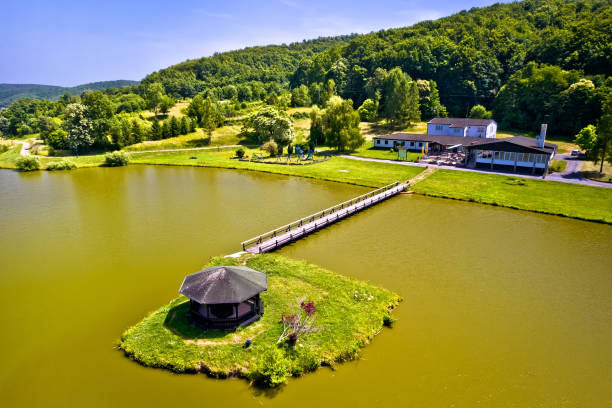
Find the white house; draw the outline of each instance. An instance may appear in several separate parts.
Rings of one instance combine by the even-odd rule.
[[[497,123],[491,119],[452,118],[434,118],[427,123],[427,135],[437,135],[458,136],[484,138],[496,138]]]

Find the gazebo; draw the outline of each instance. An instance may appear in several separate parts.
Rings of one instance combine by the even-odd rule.
[[[185,278],[179,292],[190,299],[190,307],[189,314],[193,321],[200,324],[207,329],[220,329],[231,330],[241,326],[246,326],[258,320],[263,315],[264,309],[263,302],[260,298],[260,293],[267,290],[267,278],[266,274],[245,266],[213,266],[189,275]]]

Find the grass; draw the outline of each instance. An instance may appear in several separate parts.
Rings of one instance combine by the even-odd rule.
[[[252,170],[272,173],[334,181],[371,187],[379,187],[397,181],[406,181],[419,173],[424,169],[419,167],[404,166],[386,163],[368,162],[335,157],[325,162],[304,166],[298,166],[258,163],[246,161],[239,161],[231,158],[235,153],[235,149],[224,149],[219,152],[215,151],[181,152],[166,152],[137,154],[133,155],[131,163],[166,165],[182,165],[225,168]],[[253,153],[264,154],[260,149],[245,148],[245,153],[251,157]]]
[[[600,167],[600,163],[595,163],[591,161],[585,161],[582,166],[581,171],[584,176],[589,179],[596,181],[603,182],[612,183],[612,166],[609,162],[604,162],[603,173],[599,172]]]
[[[546,142],[552,143],[557,145],[558,147],[557,153],[568,153],[576,149],[581,149],[573,141],[565,137],[551,135],[546,137]],[[517,136],[523,136],[535,138],[538,134],[534,132],[516,131],[514,130],[498,129],[496,136],[498,138],[503,138]]]
[[[427,122],[419,122],[415,123],[410,126],[403,128],[395,128],[389,127],[384,121],[372,123],[370,122],[361,122],[360,125],[361,133],[366,140],[371,140],[375,136],[383,135],[391,133],[404,133],[425,134],[427,131]]]
[[[398,154],[399,153],[390,149],[384,149],[374,148],[373,140],[369,140],[364,143],[363,147],[358,148],[355,152],[349,153],[354,156],[369,158],[381,159],[390,160],[398,160]],[[407,161],[414,162],[418,160],[421,154],[414,152],[407,152],[407,160],[399,160],[400,161]]]
[[[20,157],[21,144],[15,144],[14,146],[7,148],[9,149],[0,154],[0,168],[16,169],[15,160]]]
[[[213,131],[210,145],[208,142],[208,136],[203,129],[199,128],[196,131],[189,134],[161,140],[153,141],[146,141],[128,146],[123,150],[130,151],[137,151],[160,150],[216,146],[233,145],[249,143],[249,140],[241,135],[241,126],[235,125],[219,127]]]
[[[548,171],[549,169],[549,173],[560,172],[566,171],[565,170],[567,166],[567,161],[563,160],[556,160],[554,159],[550,161]]]
[[[383,328],[383,322],[392,320],[389,313],[401,300],[399,296],[387,290],[328,271],[306,262],[293,260],[277,255],[264,254],[247,258],[246,265],[268,274],[268,290],[261,295],[266,311],[259,321],[234,332],[206,332],[190,324],[186,316],[188,301],[183,295],[155,311],[123,334],[119,346],[129,357],[146,366],[163,368],[176,372],[203,372],[215,377],[236,376],[256,380],[268,386],[275,386],[285,382],[289,376],[296,376],[315,370],[320,366],[357,358],[359,349],[367,344]],[[316,327],[322,330],[303,337],[295,348],[276,344],[282,330],[281,314],[293,312],[301,299],[314,302],[317,309]],[[245,259],[215,258],[210,265],[244,263]],[[249,348],[242,347],[247,338],[253,342]]]
[[[421,194],[470,201],[574,218],[612,224],[612,189],[594,187],[565,183],[499,175],[445,170],[439,170],[413,187],[414,192]]]

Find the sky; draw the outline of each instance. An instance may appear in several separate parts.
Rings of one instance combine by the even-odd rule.
[[[201,1],[173,0],[83,0],[77,1],[55,0],[0,0],[0,83],[22,83],[73,86],[89,82],[122,79],[140,80],[147,74],[180,62],[248,46],[287,43],[320,37],[354,33],[366,33],[383,29],[407,26],[423,20],[439,18],[466,9],[494,4],[494,0],[355,0],[347,1],[313,0]]]

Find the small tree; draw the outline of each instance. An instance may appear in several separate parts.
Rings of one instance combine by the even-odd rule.
[[[311,122],[310,125],[309,142],[313,143],[316,145],[324,143],[325,140],[323,130],[323,111],[317,107],[319,106],[314,105],[311,110],[310,114],[310,118]]]
[[[351,100],[344,100],[338,96],[334,96],[329,101],[323,118],[323,126],[325,138],[327,145],[334,147],[341,151],[347,149],[354,150],[363,144],[364,138],[361,136],[359,127],[360,119],[359,114],[353,109]]]
[[[167,114],[170,109],[176,105],[176,100],[170,96],[168,95],[163,95],[159,105],[160,112],[164,114],[164,115]]]
[[[278,145],[272,138],[265,143],[263,144],[261,148],[265,151],[272,157],[277,155],[278,153]]]
[[[155,119],[151,127],[151,139],[154,140],[158,140],[162,139],[162,128],[159,123],[160,122],[156,119]]]
[[[92,122],[86,115],[86,107],[81,104],[70,104],[66,107],[65,114],[64,126],[67,133],[65,137],[66,145],[77,154],[80,147],[88,147],[92,145],[94,141],[92,134],[93,128]]]
[[[163,93],[164,89],[161,83],[156,82],[148,85],[145,92],[145,100],[148,108],[154,111],[155,116],[157,116],[157,111],[163,99]]]
[[[286,113],[269,106],[252,115],[245,121],[243,131],[254,130],[259,141],[273,139],[277,144],[284,145],[290,143],[294,136],[294,132],[293,123]]]
[[[283,330],[277,342],[277,345],[287,340],[293,347],[297,343],[299,339],[307,334],[320,331],[321,329],[315,327],[316,319],[315,314],[317,310],[313,302],[301,301],[296,312],[289,314],[282,314],[281,319],[283,326]]]
[[[469,113],[469,117],[475,119],[489,119],[493,116],[492,115],[491,111],[487,111],[485,107],[481,105],[476,105],[471,108],[471,109]]]
[[[360,116],[361,121],[371,122],[375,122],[377,119],[378,103],[373,100],[368,98],[362,104],[358,109],[358,112]]]

